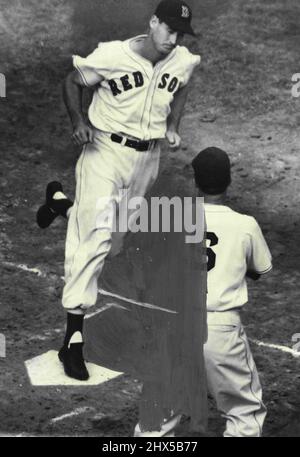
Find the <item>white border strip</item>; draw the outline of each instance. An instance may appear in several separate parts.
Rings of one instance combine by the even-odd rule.
[[[295,357],[300,357],[300,352],[288,347],[280,345],[269,343],[265,343],[258,340],[250,339],[249,337],[249,341],[250,341],[258,346],[278,350],[282,352],[288,353],[294,356]]]
[[[84,413],[90,412],[94,412],[95,410],[95,408],[89,407],[80,407],[71,412],[58,417],[56,417],[50,420],[51,423],[55,423],[64,420],[64,419],[80,415]]]
[[[154,305],[143,302],[139,302],[122,296],[117,294],[111,293],[102,289],[98,289],[98,291],[101,295],[108,296],[119,299],[122,301],[144,307],[149,309],[153,309],[167,312],[173,314],[179,314],[175,311]]]
[[[125,302],[150,309],[158,310],[166,312],[173,314],[178,314],[177,311],[172,310],[154,305],[148,303],[140,302],[124,297],[123,296],[106,291],[103,289],[98,289],[98,291],[101,295],[108,296],[119,299]],[[11,262],[3,262],[3,265],[5,265],[9,267],[13,267],[21,270],[27,272],[35,273],[36,274],[40,277],[46,278],[48,276],[47,275],[37,268],[31,268],[23,264],[15,264]],[[65,277],[61,277],[62,280]]]
[[[30,272],[36,274],[37,274],[37,276],[45,278],[47,277],[47,275],[37,268],[31,268],[23,264],[16,264],[11,262],[3,261],[2,263],[4,266],[16,268],[26,272]]]
[[[129,311],[127,308],[122,306],[115,303],[108,303],[106,304],[96,311],[92,313],[88,314],[85,314],[84,319],[88,319],[96,315],[109,309],[113,307],[124,310]]]
[[[123,297],[119,295],[108,292],[102,289],[99,289],[98,292],[103,295],[113,297],[129,303],[144,307],[151,309],[155,309],[163,311],[174,314],[178,312],[171,310],[146,303],[140,302]],[[282,352],[290,354],[296,358],[300,357],[300,352],[288,347],[271,343],[265,343],[255,339],[248,338],[252,343],[258,346],[281,351]],[[26,272],[28,272],[36,274],[40,277],[46,278],[47,275],[37,268],[31,268],[26,265],[22,264],[16,264],[12,262],[3,261],[3,265],[5,266],[16,268]],[[104,306],[94,313],[87,315],[86,314],[86,318],[92,317],[92,316],[108,309],[113,306],[122,308],[121,305],[111,303]],[[59,331],[57,328],[55,331]]]

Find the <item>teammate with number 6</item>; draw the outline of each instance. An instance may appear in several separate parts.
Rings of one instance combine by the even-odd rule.
[[[231,183],[230,162],[225,151],[214,147],[210,147],[200,152],[192,162],[196,183],[200,195],[204,197],[207,228],[208,288],[207,302],[208,328],[208,339],[204,349],[209,391],[214,398],[218,409],[226,419],[225,437],[261,437],[266,410],[262,400],[262,390],[258,374],[240,317],[240,310],[248,301],[246,276],[256,279],[272,269],[271,255],[258,223],[253,217],[241,214],[224,205],[227,188]]]

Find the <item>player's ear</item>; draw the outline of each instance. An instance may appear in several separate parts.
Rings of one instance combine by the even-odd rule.
[[[150,30],[154,30],[157,26],[159,24],[159,20],[157,16],[155,15],[153,15],[150,19],[149,23],[150,29]]]

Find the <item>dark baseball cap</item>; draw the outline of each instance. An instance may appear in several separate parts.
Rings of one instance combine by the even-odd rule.
[[[163,0],[158,5],[154,14],[163,22],[165,22],[169,27],[175,31],[187,34],[195,35],[195,34],[191,26],[192,13],[191,9],[185,2],[176,0]]]
[[[226,152],[216,147],[209,147],[199,152],[192,162],[192,166],[194,170],[196,185],[207,194],[216,195],[224,192],[231,182],[230,161]]]

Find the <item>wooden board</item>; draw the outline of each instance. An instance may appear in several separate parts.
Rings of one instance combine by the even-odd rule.
[[[144,386],[140,403],[140,422],[146,430],[156,429],[171,412],[183,413],[191,417],[193,429],[199,429],[206,422],[206,380],[203,355],[203,345],[206,339],[206,258],[203,241],[196,243],[186,243],[186,231],[176,232],[171,222],[171,230],[168,234],[161,230],[157,233],[129,233],[126,238],[124,252],[106,263],[98,285],[103,289],[117,295],[139,302],[139,304],[129,302],[120,298],[106,297],[106,301],[116,305],[85,320],[85,356],[87,360],[117,371],[122,371],[132,375],[142,381]]]

